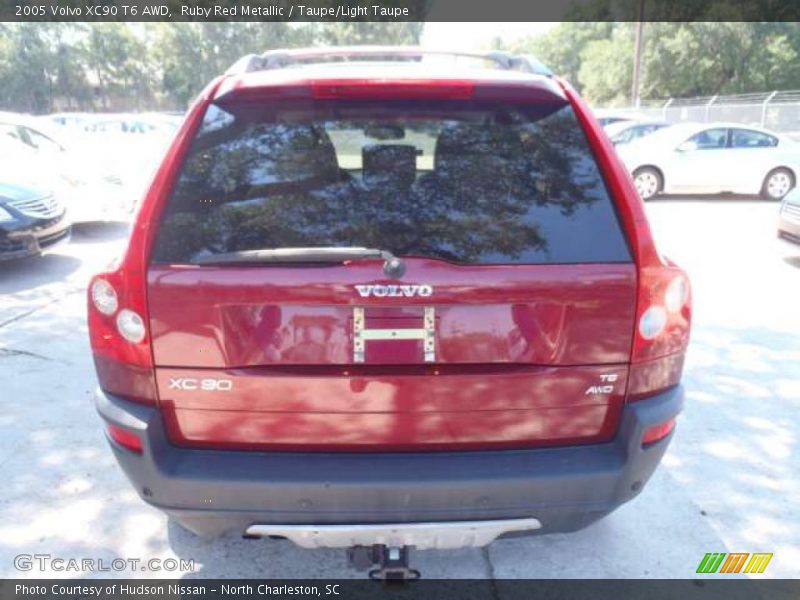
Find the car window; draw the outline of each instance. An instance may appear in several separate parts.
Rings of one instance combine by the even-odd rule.
[[[601,117],[597,119],[599,125],[604,126],[621,122],[629,120],[623,117]]]
[[[628,129],[627,141],[632,141],[642,136],[642,131],[641,126],[635,126]]]
[[[638,127],[634,138],[640,138],[650,134],[658,130],[663,128],[664,126],[660,124],[649,124]]]
[[[655,127],[651,125],[642,125],[631,128],[631,139],[636,139],[640,138],[653,131]]]
[[[613,142],[623,144],[628,142],[632,140],[633,132],[634,128],[629,128],[624,130],[611,138]]]
[[[118,121],[103,121],[91,123],[85,126],[86,131],[102,133],[119,133],[123,131],[122,124]]]
[[[744,129],[732,129],[731,146],[734,148],[753,148],[774,147],[778,145],[778,139],[775,137],[762,132]]]
[[[718,149],[725,148],[727,141],[727,136],[728,132],[727,128],[715,128],[701,131],[688,139],[687,142],[693,142],[698,150],[709,149]]]
[[[211,254],[266,248],[317,246],[361,246],[387,249],[398,255],[429,257],[462,264],[538,264],[630,261],[630,253],[613,204],[582,129],[569,105],[531,105],[487,101],[330,101],[246,103],[210,107],[187,156],[162,217],[154,253],[155,263],[191,263]]]
[[[142,121],[124,121],[122,124],[122,131],[128,133],[146,133],[154,130],[155,128],[153,125]]]
[[[48,152],[58,152],[62,150],[60,145],[45,135],[35,130],[25,127],[21,128],[25,142],[36,149]]]

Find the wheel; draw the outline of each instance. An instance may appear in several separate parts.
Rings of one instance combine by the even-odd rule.
[[[789,169],[783,168],[777,168],[770,172],[766,177],[762,186],[762,196],[768,199],[777,200],[781,200],[795,185],[795,176]]]
[[[659,171],[651,167],[643,167],[636,170],[633,175],[634,183],[637,190],[642,200],[649,200],[662,190],[663,186],[663,180]]]

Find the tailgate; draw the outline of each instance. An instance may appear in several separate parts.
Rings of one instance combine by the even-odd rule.
[[[176,443],[224,447],[319,450],[442,449],[598,442],[613,437],[622,403],[633,332],[637,274],[614,205],[576,116],[559,87],[543,77],[512,88],[489,82],[465,85],[457,97],[409,97],[407,82],[400,82],[401,98],[336,97],[355,87],[331,88],[321,97],[239,97],[234,89],[210,106],[161,215],[148,274],[149,313],[159,397],[173,439]],[[278,265],[266,255],[313,248],[388,252],[405,262],[405,275],[384,274],[380,262],[369,258],[325,260],[325,255]],[[219,264],[220,256],[234,257],[236,263]]]
[[[269,268],[151,267],[149,298],[159,394],[175,442],[213,446],[324,449],[405,449],[535,445],[608,440],[612,436],[624,397],[634,312],[635,270],[633,265],[548,265],[517,267],[457,267],[426,260],[409,260],[405,288],[370,277],[380,272],[379,265],[366,263],[313,269]]]

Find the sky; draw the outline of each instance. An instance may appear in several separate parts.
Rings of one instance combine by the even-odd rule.
[[[495,37],[499,37],[508,43],[523,37],[539,35],[552,27],[556,23],[542,22],[523,23],[519,22],[482,22],[478,23],[458,22],[426,22],[420,44],[425,47],[454,50],[482,50],[487,48]]]

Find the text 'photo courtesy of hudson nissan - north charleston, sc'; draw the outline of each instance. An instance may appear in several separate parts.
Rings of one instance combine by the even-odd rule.
[[[363,565],[378,564],[373,576],[409,575],[407,549],[484,546],[503,534],[566,532],[585,527],[639,494],[666,450],[683,397],[680,380],[690,327],[690,290],[685,272],[657,252],[637,191],[601,128],[572,88],[534,61],[507,54],[453,55],[412,49],[364,47],[270,52],[246,57],[207,86],[190,110],[138,211],[127,250],[116,269],[94,276],[89,289],[89,327],[99,385],[97,404],[116,458],[142,498],[197,534],[234,530],[250,537],[283,536],[304,547],[344,547]]]

